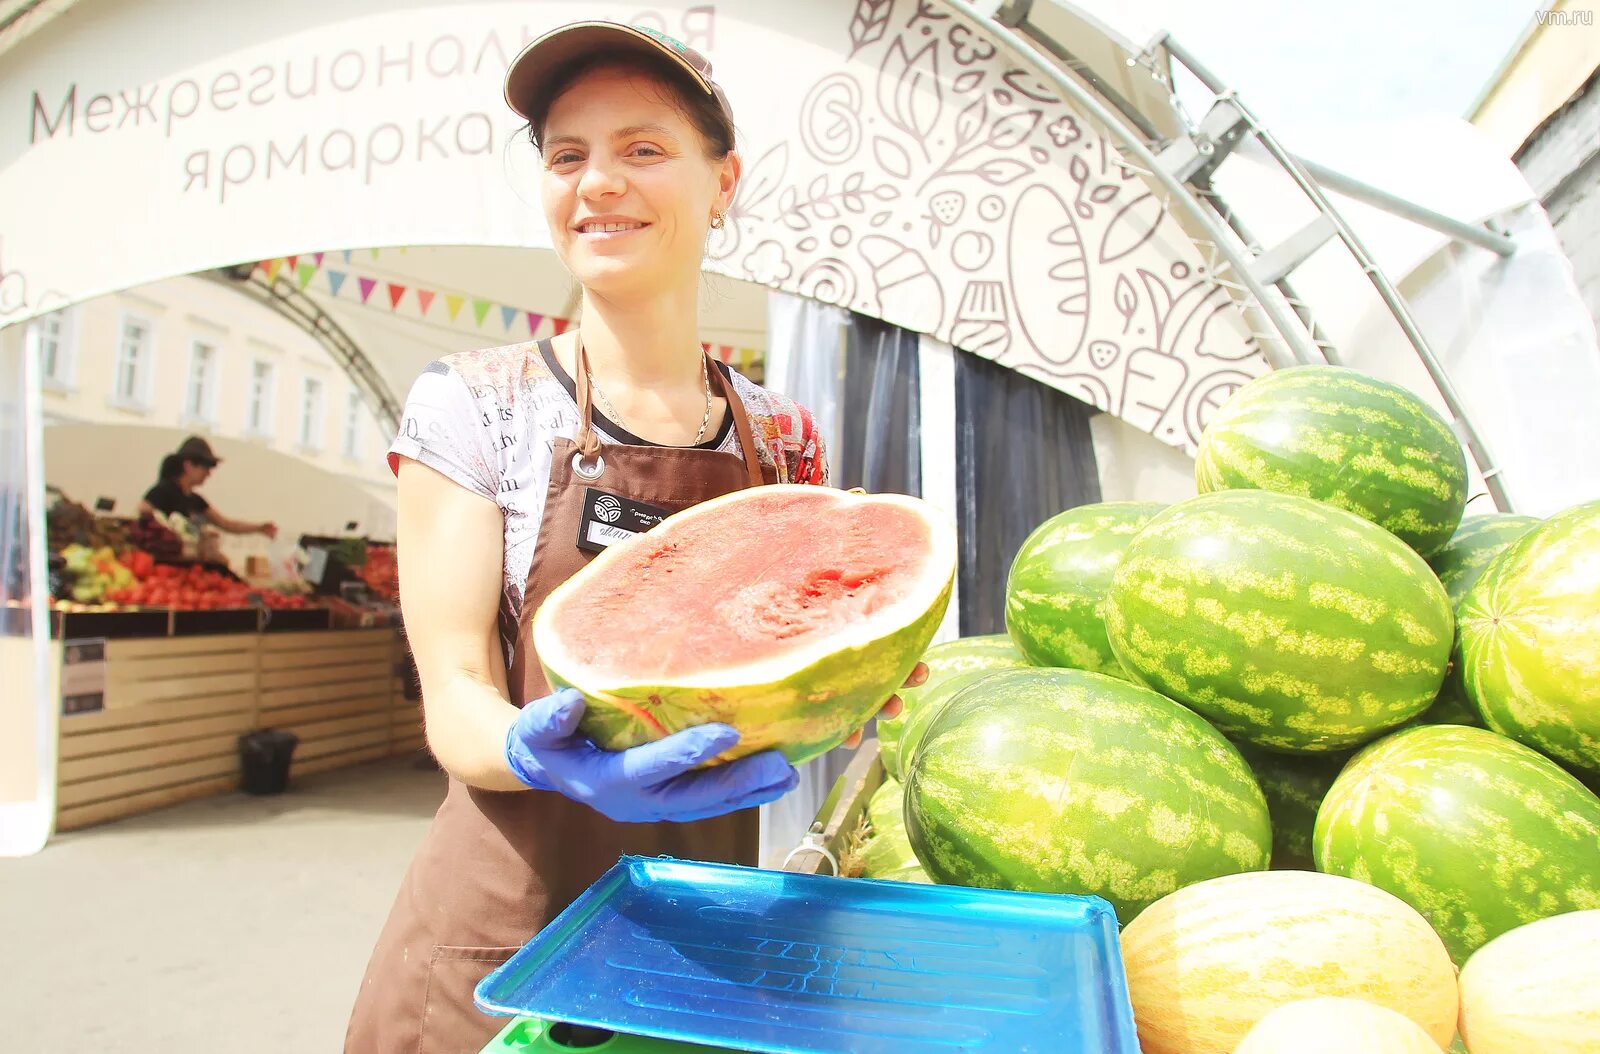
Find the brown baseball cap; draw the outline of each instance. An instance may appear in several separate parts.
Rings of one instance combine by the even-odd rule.
[[[208,443],[202,438],[198,436],[187,437],[174,454],[184,460],[211,467],[219,464],[221,459],[216,456]]]
[[[683,72],[692,88],[712,96],[719,106],[732,142],[734,129],[732,110],[725,94],[713,80],[711,63],[704,55],[662,32],[610,21],[583,21],[566,24],[541,36],[523,49],[509,65],[504,86],[505,101],[515,113],[527,120],[552,91],[561,86],[554,81],[577,59],[612,53],[630,53],[664,57]]]

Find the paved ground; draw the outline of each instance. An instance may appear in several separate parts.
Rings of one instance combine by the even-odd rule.
[[[407,757],[308,778],[280,798],[227,795],[60,837],[35,858],[0,861],[0,1049],[35,1054],[315,1054],[339,1051],[346,1018],[365,963],[405,867],[443,794],[443,776]]]

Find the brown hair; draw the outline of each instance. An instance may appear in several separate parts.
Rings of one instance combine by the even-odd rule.
[[[580,78],[598,69],[614,68],[644,75],[662,87],[675,107],[699,132],[711,159],[724,160],[735,148],[735,130],[729,123],[715,97],[697,89],[686,81],[684,72],[663,56],[612,52],[586,56],[568,63],[548,81],[550,89],[532,101],[528,128],[530,141],[541,151],[545,126],[553,103]]]

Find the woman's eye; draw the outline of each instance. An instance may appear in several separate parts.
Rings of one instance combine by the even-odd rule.
[[[663,152],[654,146],[642,144],[634,147],[634,152],[635,156],[663,156]]]
[[[572,163],[581,160],[581,156],[569,151],[565,151],[557,154],[551,160],[551,164],[556,165],[560,165]]]

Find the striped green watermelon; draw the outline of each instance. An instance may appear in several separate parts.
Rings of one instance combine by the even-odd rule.
[[[1238,742],[1236,746],[1254,774],[1267,802],[1273,831],[1272,868],[1276,870],[1315,870],[1312,839],[1318,808],[1343,767],[1352,755],[1346,752],[1328,755],[1292,755],[1265,750],[1248,743]]]
[[[1268,866],[1271,836],[1266,804],[1248,768],[1233,746],[1198,716],[1171,701],[1127,681],[1077,670],[1033,669],[993,672],[966,688],[935,718],[911,764],[906,787],[906,821],[912,845],[929,876],[940,882],[992,888],[1103,896],[1126,922],[1152,902],[1194,881]]]
[[[1437,694],[1446,669],[1454,628],[1448,599],[1437,578],[1417,554],[1383,529],[1329,504],[1264,491],[1237,490],[1199,496],[1179,504],[1153,519],[1129,546],[1107,598],[1106,625],[1117,658],[1140,682],[1196,710],[1234,738],[1282,751],[1316,753],[1351,748],[1420,714]]]
[[[1301,366],[1268,373],[1239,389],[1207,424],[1197,452],[1196,480],[1201,493],[1240,488],[1272,491],[1325,501],[1385,527],[1426,557],[1444,545],[1455,530],[1465,507],[1467,478],[1464,451],[1448,423],[1424,401],[1406,389],[1342,367]]]
[[[1021,652],[1035,665],[1083,669],[1119,677],[1127,677],[1112,651],[1104,629],[1103,605],[1114,571],[1133,536],[1165,506],[1156,503],[1116,502],[1081,506],[1056,515],[1037,528],[1025,541],[1011,565],[1006,589],[1005,620],[1008,633]]]
[[[903,810],[904,787],[898,781],[885,781],[869,800],[867,811],[871,834],[864,847],[862,877],[927,884],[931,882],[916,859],[907,836]]]
[[[1600,776],[1600,501],[1563,511],[1527,533],[1497,557],[1463,598],[1459,610],[1463,678],[1468,695],[1489,726],[1566,764]]]
[[[898,718],[878,720],[877,731],[883,764],[890,778],[898,780],[903,777],[900,745],[907,723],[919,708],[922,700],[936,692],[944,681],[958,674],[978,670],[1025,667],[1030,664],[1005,633],[963,638],[934,645],[922,657],[930,672],[922,686],[900,690],[904,710]]]
[[[1445,588],[1454,610],[1496,555],[1540,522],[1537,517],[1497,513],[1466,518],[1446,545],[1428,560]],[[1435,702],[1419,719],[1420,724],[1458,724],[1482,726],[1482,718],[1467,698],[1460,671],[1459,634],[1458,629],[1457,649],[1453,650],[1451,668]]]
[[[943,681],[936,689],[923,695],[916,710],[906,722],[900,742],[901,769],[908,772],[918,749],[934,720],[945,707],[970,686],[1002,671],[998,669],[980,669],[958,674]]]
[[[1439,933],[1458,965],[1487,941],[1524,923],[1563,912],[1600,907],[1600,800],[1556,764],[1531,749],[1484,729],[1451,726],[1424,726],[1403,730],[1366,748],[1347,765],[1324,800],[1314,830],[1314,853],[1319,870],[1371,883],[1401,898],[1422,913]]]

